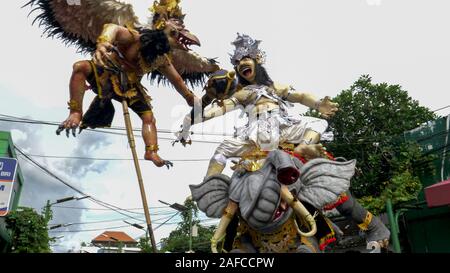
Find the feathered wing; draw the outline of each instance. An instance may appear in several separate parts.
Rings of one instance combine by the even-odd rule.
[[[330,204],[336,202],[340,195],[348,190],[350,186],[350,181],[355,172],[356,161],[338,162],[325,159],[314,159],[305,164],[300,170],[300,176],[301,186],[298,195],[299,199],[307,202],[319,209],[321,209],[325,206]]]
[[[210,59],[203,57],[196,53],[192,51],[188,51],[176,49],[171,50],[171,57],[172,63],[185,82],[193,87],[199,85],[204,84],[208,76],[213,73],[220,69],[217,63],[214,59]],[[151,80],[155,81],[159,84],[161,83],[166,84],[167,82],[166,78],[162,76],[162,74],[156,71],[151,74]]]
[[[44,33],[51,37],[55,37],[61,40],[68,45],[73,45],[77,46],[78,50],[84,53],[90,53],[94,51],[96,47],[96,41],[103,29],[104,25],[110,23],[120,25],[138,25],[138,19],[135,14],[132,5],[115,0],[32,0],[27,4],[34,9],[29,13],[39,12],[33,22],[38,22],[40,26],[44,28]]]

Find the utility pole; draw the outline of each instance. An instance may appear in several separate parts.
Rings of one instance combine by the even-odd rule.
[[[50,200],[47,200],[47,202],[45,206],[44,205],[43,214],[45,215],[43,215],[46,222],[48,224],[49,222],[52,218],[52,213]]]
[[[187,209],[189,209],[189,253],[193,253],[192,246],[192,208],[191,206]]]

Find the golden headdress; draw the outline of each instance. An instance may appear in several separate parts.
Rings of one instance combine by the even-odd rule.
[[[183,20],[185,15],[182,12],[181,8],[179,4],[181,0],[161,0],[159,1],[155,1],[153,5],[150,10],[154,15],[153,25],[154,29],[162,29],[165,25],[165,21],[172,18],[176,18],[182,20]]]

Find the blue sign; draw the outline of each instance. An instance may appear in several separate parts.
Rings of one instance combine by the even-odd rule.
[[[14,180],[15,171],[17,166],[17,160],[12,158],[0,158],[0,181],[4,181],[11,182]]]
[[[0,158],[0,217],[5,215],[9,212],[10,199],[13,191],[16,171],[17,167],[17,160],[12,158]]]

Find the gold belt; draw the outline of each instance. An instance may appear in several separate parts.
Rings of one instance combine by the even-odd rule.
[[[260,253],[283,253],[296,252],[298,245],[300,242],[300,238],[297,232],[296,226],[294,221],[296,221],[294,216],[292,216],[278,229],[270,233],[264,233],[256,231],[250,227],[248,225],[245,221],[241,220],[239,224],[238,231],[238,236],[246,234],[250,235],[253,245],[257,248]],[[234,246],[234,247],[239,248],[239,240],[236,240]]]
[[[111,78],[111,80],[113,87],[114,92],[119,96],[122,97],[129,99],[136,97],[138,93],[138,91],[136,88],[132,88],[128,90],[124,91],[122,91],[120,85],[119,80],[117,75],[112,75]]]

